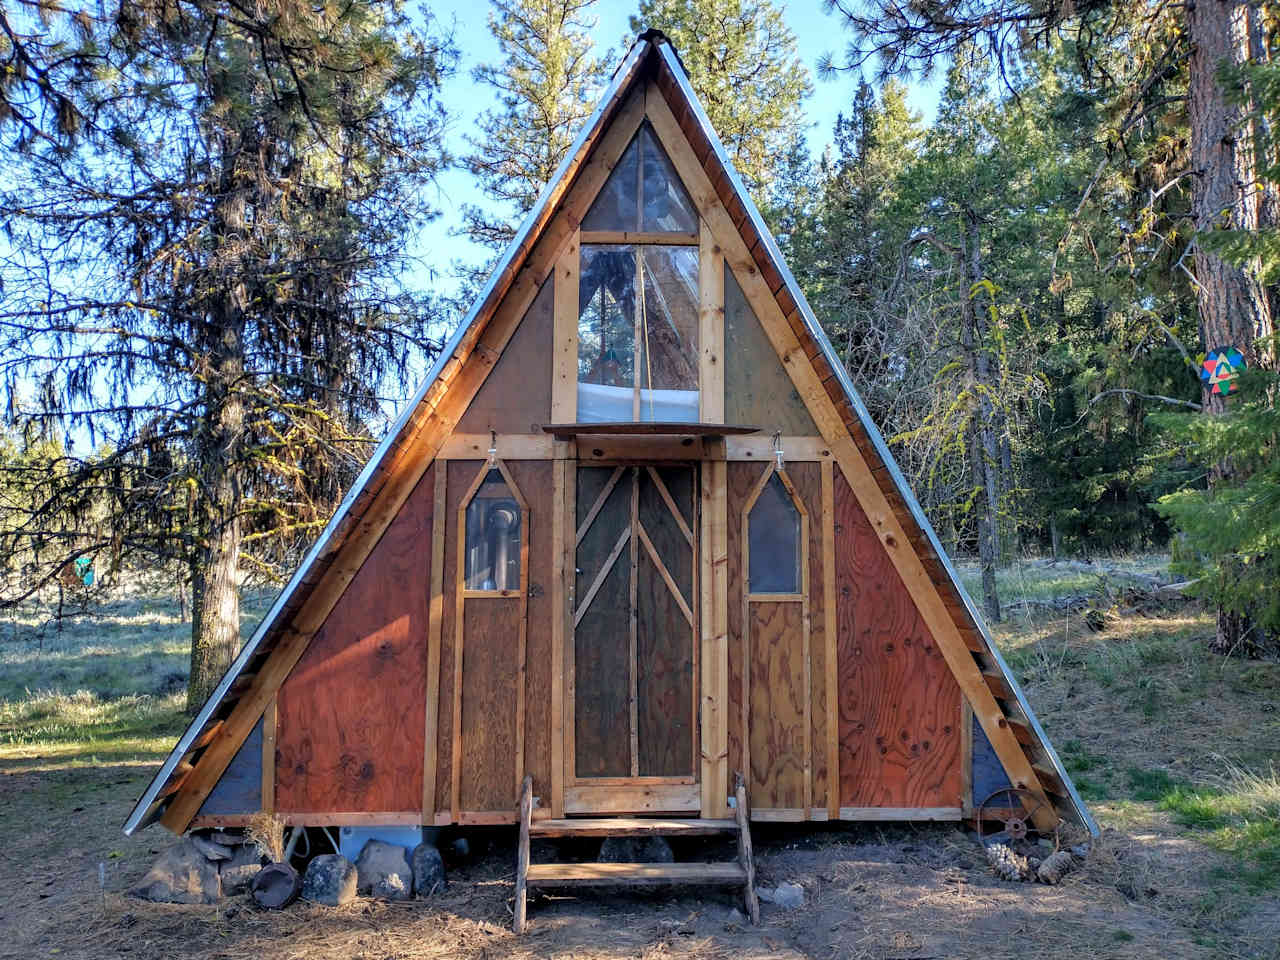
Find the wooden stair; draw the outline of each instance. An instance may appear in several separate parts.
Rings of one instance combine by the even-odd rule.
[[[532,820],[532,777],[526,776],[522,788],[514,918],[514,932],[523,933],[527,925],[527,890],[534,886],[647,886],[668,884],[742,886],[747,913],[753,924],[759,922],[759,907],[754,888],[754,869],[745,790],[740,776],[735,786],[735,815],[734,819],[597,818]],[[531,837],[580,837],[705,836],[734,833],[738,838],[738,860],[718,863],[553,863],[529,864]]]

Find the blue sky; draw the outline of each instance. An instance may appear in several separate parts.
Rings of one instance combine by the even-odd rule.
[[[432,0],[430,7],[442,24],[453,24],[455,39],[461,55],[456,74],[446,85],[442,96],[453,117],[447,140],[451,152],[458,157],[469,151],[464,137],[474,129],[477,118],[494,100],[489,89],[472,81],[471,70],[481,63],[498,63],[501,54],[486,24],[491,5],[485,0]],[[838,58],[848,40],[838,16],[824,13],[821,0],[797,0],[782,5],[787,22],[797,38],[798,48],[813,77],[814,92],[805,109],[811,124],[808,139],[811,152],[817,157],[829,142],[836,115],[847,108],[858,77],[844,73],[829,81],[817,77],[817,64],[824,53],[833,52]],[[476,265],[486,260],[486,250],[455,234],[461,224],[461,207],[470,204],[484,205],[485,201],[471,176],[459,168],[441,175],[438,203],[443,215],[423,230],[414,246],[423,260],[446,272],[452,260]],[[603,0],[596,8],[598,23],[594,36],[598,47],[623,51],[623,39],[630,34],[628,19],[638,4]],[[911,105],[931,120],[937,103],[939,80],[927,84],[909,83]],[[438,291],[451,292],[457,287],[453,276],[441,275],[431,285]]]

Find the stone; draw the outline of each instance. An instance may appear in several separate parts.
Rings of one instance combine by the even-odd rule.
[[[214,904],[220,898],[221,888],[217,866],[209,861],[188,836],[165,850],[136,887],[129,892],[131,896],[154,902],[185,904]]]
[[[455,861],[460,862],[466,862],[470,857],[470,844],[466,837],[458,837],[453,840],[451,849]]]
[[[387,900],[406,900],[411,898],[413,893],[413,874],[407,853],[404,847],[374,839],[365,844],[356,862],[359,893]]]
[[[221,880],[221,887],[224,895],[238,894],[247,890],[253,879],[267,861],[255,844],[241,844],[233,848],[230,859],[218,863],[218,870]]]
[[[772,892],[770,900],[773,904],[784,909],[795,909],[803,906],[805,899],[804,888],[798,884],[790,882],[785,882],[777,886]]]
[[[306,900],[326,906],[342,906],[352,901],[357,893],[357,868],[350,861],[338,854],[325,854],[313,858],[305,870],[301,895]]]
[[[603,840],[597,862],[606,863],[674,863],[674,857],[668,841],[660,836],[646,836],[644,837],[609,837]]]
[[[223,861],[231,859],[232,855],[231,848],[215,842],[197,834],[191,834],[190,839],[197,849],[207,858],[214,861]]]
[[[414,849],[411,859],[414,890],[418,898],[425,898],[443,891],[447,884],[442,856],[437,848],[431,843],[425,842],[420,844]]]
[[[732,908],[729,912],[726,918],[727,924],[734,926],[741,926],[746,922],[746,918],[744,914],[736,908]]]
[[[234,833],[221,830],[212,831],[205,835],[209,841],[231,847],[247,843],[249,842],[246,837],[239,833]]]

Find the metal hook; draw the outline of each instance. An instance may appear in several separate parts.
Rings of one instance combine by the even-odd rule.
[[[491,430],[491,442],[488,451],[488,467],[493,468],[496,464],[497,451],[496,442],[496,431]]]
[[[774,451],[776,459],[776,468],[780,470],[784,469],[784,456],[781,438],[781,432],[777,431],[773,436]]]

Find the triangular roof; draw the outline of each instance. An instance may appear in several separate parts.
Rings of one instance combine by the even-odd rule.
[[[910,543],[913,566],[902,574],[929,588],[967,649],[983,680],[974,711],[1017,786],[1021,769],[1037,793],[1043,784],[1059,814],[1097,834],[1097,828],[851,381],[699,103],[675,50],[661,33],[651,30],[639,36],[614,74],[597,107],[490,276],[488,282],[410,402],[405,407],[294,574],[139,799],[123,828],[127,835],[159,818],[180,833],[186,826],[320,625],[307,604],[329,611],[454,426],[435,412],[445,392],[479,366],[481,379],[497,358],[482,338],[487,325],[512,290],[540,287],[547,269],[530,270],[529,258],[572,185],[589,170],[591,155],[638,83],[650,78],[664,99],[671,119],[691,145],[711,190],[750,258],[749,281],[766,284],[789,328],[795,351],[781,358],[789,368],[807,359],[853,441],[848,454],[864,484],[859,494],[887,507],[875,522],[889,548],[898,532]],[[174,804],[184,786],[196,799]]]

